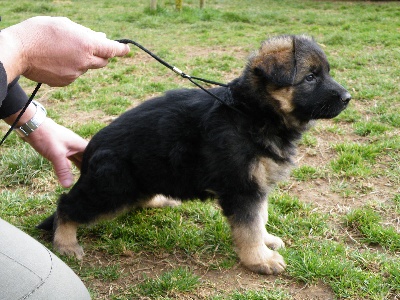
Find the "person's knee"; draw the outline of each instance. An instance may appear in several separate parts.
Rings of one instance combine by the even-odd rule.
[[[82,300],[91,299],[90,295],[83,283],[77,275],[62,261],[53,253],[49,252],[49,257],[52,262],[52,267],[51,271],[48,276],[44,279],[41,285],[37,287],[27,299],[57,299]]]
[[[6,222],[0,219],[0,299],[60,299],[90,299],[90,294],[78,276],[61,260],[41,244],[23,232]]]

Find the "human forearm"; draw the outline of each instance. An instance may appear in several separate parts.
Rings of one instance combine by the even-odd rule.
[[[17,36],[13,35],[14,26],[12,26],[0,31],[0,59],[6,72],[7,80],[7,84],[9,84],[20,75],[25,72],[24,67],[28,64],[23,61],[23,57],[22,44],[18,40]]]

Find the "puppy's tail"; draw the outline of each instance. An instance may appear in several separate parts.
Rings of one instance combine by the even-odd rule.
[[[42,230],[51,231],[53,230],[54,220],[55,222],[56,213],[53,213],[52,215],[48,217],[42,222],[35,227]]]

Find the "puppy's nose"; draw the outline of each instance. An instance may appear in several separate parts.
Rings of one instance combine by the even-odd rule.
[[[346,91],[345,93],[344,93],[340,96],[341,100],[344,104],[348,104],[351,99],[351,97],[350,93]]]

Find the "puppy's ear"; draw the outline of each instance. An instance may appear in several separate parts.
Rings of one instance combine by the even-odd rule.
[[[255,76],[265,79],[268,82],[278,86],[288,86],[293,84],[296,74],[296,53],[295,49],[296,45],[294,36],[285,36],[265,41],[258,52],[253,58],[251,64],[252,69]]]

